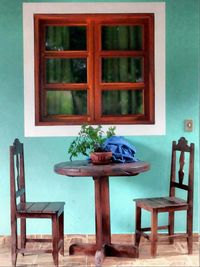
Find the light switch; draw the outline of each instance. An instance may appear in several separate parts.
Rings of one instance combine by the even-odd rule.
[[[184,121],[184,131],[191,132],[193,131],[193,120],[189,119],[185,120]]]

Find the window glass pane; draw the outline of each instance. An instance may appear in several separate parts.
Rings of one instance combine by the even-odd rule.
[[[118,58],[116,57],[114,58],[103,58],[102,61],[102,82],[139,82],[143,81],[142,68],[142,58],[134,58],[122,57]]]
[[[50,115],[57,115],[55,114],[64,115],[86,115],[87,113],[87,90],[74,90],[68,91],[48,91],[46,97],[47,97],[46,101],[47,105],[47,114]]]
[[[102,114],[105,115],[124,115],[139,114],[143,114],[143,91],[141,90],[104,90],[102,93]]]
[[[46,82],[49,83],[86,83],[87,81],[87,66],[86,59],[80,58],[67,58],[63,59],[47,59],[46,62]]]
[[[46,50],[54,51],[73,50],[86,50],[86,27],[84,26],[47,26],[46,29],[46,37],[45,44]]]
[[[102,26],[102,50],[142,50],[142,26]]]

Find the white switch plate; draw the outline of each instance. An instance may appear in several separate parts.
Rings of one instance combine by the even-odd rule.
[[[184,131],[191,132],[193,131],[193,120],[189,119],[185,119],[187,120],[184,120]]]

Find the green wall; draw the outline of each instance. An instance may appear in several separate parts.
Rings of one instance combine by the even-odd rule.
[[[53,165],[58,162],[68,160],[67,149],[73,137],[41,138],[24,138],[24,119],[23,110],[24,106],[23,91],[23,53],[22,2],[40,2],[42,1],[0,0],[0,6],[0,117],[0,215],[0,234],[10,234],[10,208],[9,185],[9,146],[15,137],[19,138],[25,143],[27,200],[31,201],[62,200],[66,201],[65,214],[65,233],[94,233],[95,229],[94,220],[94,185],[91,178],[69,178],[55,174],[53,170]],[[151,171],[134,177],[124,178],[111,178],[110,182],[112,233],[131,233],[134,228],[134,208],[132,198],[168,195],[171,141],[176,140],[181,136],[185,136],[190,142],[196,142],[194,209],[194,232],[198,231],[199,156],[199,90],[198,86],[199,42],[199,31],[198,27],[199,17],[199,0],[167,0],[158,2],[166,2],[166,136],[160,136],[127,137],[137,148],[137,156],[141,159],[151,162]],[[28,222],[29,233],[48,233],[51,228],[49,223],[37,220]],[[178,212],[176,219],[176,230],[180,232],[185,229],[184,212]],[[183,125],[184,119],[194,119],[194,131],[190,133],[184,132]],[[148,213],[144,213],[144,225],[148,225],[150,217]],[[166,219],[166,215],[159,217],[162,224]],[[147,0],[138,2],[152,2]],[[56,2],[67,2],[60,0]]]

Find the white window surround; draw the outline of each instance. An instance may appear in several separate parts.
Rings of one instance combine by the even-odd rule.
[[[150,135],[164,135],[166,122],[165,115],[165,3],[157,3],[153,2],[143,3],[116,2],[104,3],[95,3],[95,6],[90,3],[23,3],[23,21],[24,43],[24,116],[25,136],[29,137],[46,136],[76,136],[81,126],[67,126],[35,126],[35,108],[34,85],[34,27],[33,14],[44,14],[48,13],[53,14],[59,14],[104,13],[155,13],[155,124],[147,125],[116,125],[116,133],[119,135],[129,135],[133,136]],[[105,125],[103,129],[107,129],[110,125]]]

